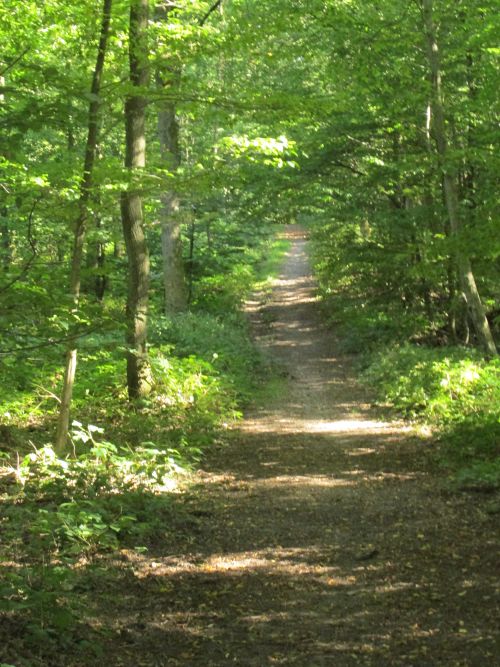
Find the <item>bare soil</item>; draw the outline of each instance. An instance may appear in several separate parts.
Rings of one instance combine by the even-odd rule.
[[[147,554],[123,553],[104,589],[95,592],[92,614],[104,648],[103,663],[129,667],[204,667],[285,665],[307,667],[395,666],[412,667],[499,665],[498,516],[487,514],[487,500],[481,494],[457,494],[447,491],[443,474],[431,464],[432,441],[421,438],[406,424],[382,420],[370,403],[369,392],[357,384],[350,358],[340,355],[334,335],[322,324],[302,231],[288,231],[294,242],[270,298],[258,294],[248,306],[258,344],[275,361],[281,378],[270,385],[231,435],[229,445],[214,448],[197,475],[194,486],[180,501],[181,517]],[[91,664],[75,658],[71,665]]]

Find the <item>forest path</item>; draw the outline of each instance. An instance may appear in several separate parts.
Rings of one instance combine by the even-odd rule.
[[[257,296],[249,305],[258,344],[284,369],[278,392],[268,392],[233,433],[228,446],[215,449],[206,460],[194,491],[184,500],[185,520],[155,553],[128,556],[129,580],[126,596],[111,602],[110,614],[122,644],[116,648],[112,665],[209,667],[282,665],[348,667],[357,665],[416,667],[494,665],[498,615],[493,596],[496,583],[492,519],[483,511],[481,498],[444,493],[441,483],[426,466],[425,444],[404,424],[381,422],[368,404],[366,393],[356,382],[348,358],[339,356],[334,339],[321,323],[303,232],[291,229],[293,243],[269,301],[262,303]]]

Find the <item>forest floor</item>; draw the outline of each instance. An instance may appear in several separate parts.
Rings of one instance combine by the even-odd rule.
[[[86,596],[91,619],[104,651],[101,661],[116,667],[199,667],[290,665],[306,667],[394,666],[415,667],[498,665],[499,661],[498,517],[487,513],[488,500],[484,495],[449,492],[443,472],[435,469],[430,452],[434,445],[402,422],[384,421],[370,403],[369,393],[357,383],[351,359],[338,353],[338,342],[322,323],[303,232],[288,232],[294,241],[271,294],[256,295],[248,307],[258,344],[278,368],[280,379],[271,382],[230,435],[229,443],[211,450],[188,491],[178,497],[179,517],[145,554],[123,550],[119,557],[105,562],[109,577]],[[88,665],[83,656],[68,658],[62,665]]]

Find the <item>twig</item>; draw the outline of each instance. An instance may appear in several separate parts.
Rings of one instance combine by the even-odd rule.
[[[60,405],[61,401],[60,397],[59,397],[49,390],[43,387],[42,385],[34,384],[33,386],[41,390],[46,393],[48,397],[54,398]]]
[[[95,327],[84,332],[83,333],[71,334],[62,338],[54,339],[30,346],[19,348],[13,348],[9,350],[0,350],[0,356],[6,356],[17,353],[47,347],[61,343],[69,341],[69,340],[81,338],[90,335],[95,332],[99,330],[99,327]]]

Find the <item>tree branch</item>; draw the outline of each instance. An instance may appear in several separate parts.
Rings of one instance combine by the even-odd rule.
[[[82,338],[91,335],[99,330],[98,325],[82,332],[76,332],[60,338],[47,340],[41,343],[35,344],[29,346],[7,349],[9,350],[0,350],[0,357],[14,355],[27,351],[30,351],[47,347],[55,346],[68,341]]]
[[[0,72],[0,76],[4,76],[6,72],[7,72],[15,66],[31,49],[31,47],[27,47],[24,51],[2,70]]]
[[[217,0],[200,20],[199,22],[199,26],[202,27],[208,19],[213,12],[222,4],[223,0]]]

